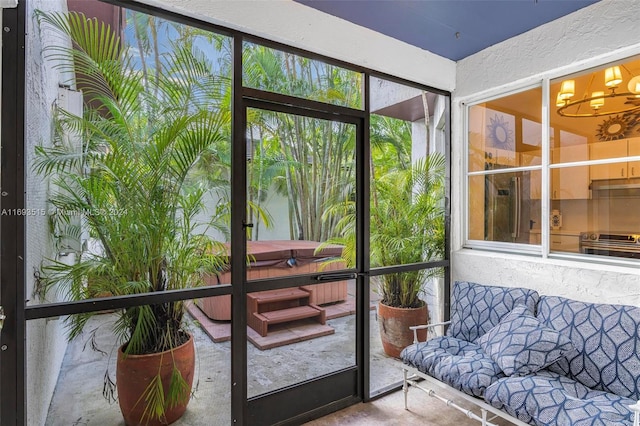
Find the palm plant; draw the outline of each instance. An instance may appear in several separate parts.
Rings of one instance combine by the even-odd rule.
[[[355,134],[354,125],[281,113],[251,110],[249,122],[256,137],[261,141],[258,152],[263,161],[269,158],[277,160],[270,172],[275,176],[264,188],[262,169],[257,166],[267,164],[255,162],[249,176],[251,185],[258,187],[256,194],[275,189],[287,197],[290,229],[289,238],[318,241],[323,241],[332,234],[335,223],[333,219],[321,221],[322,213],[327,205],[335,203],[343,196],[344,189],[353,187],[355,166],[354,153]],[[244,68],[243,82],[246,86],[344,106],[358,107],[361,103],[360,77],[358,73],[263,46],[246,43],[243,54]],[[256,195],[255,199],[259,204],[260,200]]]
[[[445,159],[441,154],[433,153],[414,163],[410,168],[390,171],[375,180],[373,184],[370,212],[370,258],[372,266],[386,266],[418,263],[440,258],[444,255],[444,183]],[[425,304],[419,297],[427,280],[437,274],[439,270],[419,270],[397,273],[386,274],[381,277],[380,290],[383,304],[394,307],[407,308],[416,308]],[[349,199],[328,209],[325,215],[342,217],[336,228],[337,236],[330,239],[326,243],[343,245],[343,259],[349,267],[355,266],[355,203]]]
[[[55,62],[62,73],[75,76],[71,83],[83,90],[85,109],[81,117],[57,108],[55,112],[56,137],[51,146],[38,148],[34,171],[51,178],[57,189],[49,198],[58,213],[54,218],[56,232],[78,234],[71,217],[81,217],[83,229],[99,242],[100,249],[81,253],[77,262],[70,265],[53,260],[44,269],[46,287],[58,289],[72,300],[86,299],[97,292],[107,292],[116,296],[181,289],[201,285],[203,275],[223,267],[223,245],[206,236],[196,218],[202,210],[206,189],[189,180],[194,166],[223,139],[223,129],[229,126],[229,112],[216,107],[212,86],[223,84],[212,73],[208,59],[186,44],[175,44],[161,55],[162,67],[158,63],[155,72],[142,71],[117,33],[110,28],[81,14],[38,13],[40,22],[73,42],[73,46],[56,45],[48,48],[47,58]],[[132,307],[120,311],[113,330],[124,346],[125,356],[169,351],[184,343],[189,337],[184,328],[184,303],[179,301]],[[144,399],[155,403],[145,414],[149,417],[162,418],[166,409],[188,398],[190,393],[180,375],[173,374],[167,395],[149,393]],[[79,334],[91,314],[71,316],[71,338]],[[227,219],[222,212],[210,225],[224,228]],[[87,279],[91,279],[91,288],[87,288]]]
[[[442,258],[444,254],[444,178],[445,164],[444,155],[432,154],[413,164],[410,169],[392,172],[385,175],[376,182],[377,202],[371,206],[371,261],[373,265],[398,265],[416,263]],[[419,296],[425,282],[440,271],[423,269],[416,271],[387,274],[382,277],[382,303],[392,307],[413,308],[423,305]]]

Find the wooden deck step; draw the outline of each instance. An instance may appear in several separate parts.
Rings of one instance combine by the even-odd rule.
[[[306,306],[301,306],[257,314],[264,317],[269,324],[275,324],[285,322],[292,321],[319,316],[322,314],[322,309],[316,307],[312,305],[304,305]]]
[[[309,297],[309,292],[305,290],[298,288],[286,288],[288,289],[272,290],[262,292],[250,293],[246,296],[256,301],[256,303],[261,304],[276,301],[294,300],[299,299],[306,297]]]
[[[269,325],[282,323],[310,318],[316,318],[320,324],[326,324],[326,313],[324,309],[311,304],[272,311],[262,312],[263,313],[254,312],[253,315],[254,321],[250,321],[250,325],[263,337],[267,335]]]

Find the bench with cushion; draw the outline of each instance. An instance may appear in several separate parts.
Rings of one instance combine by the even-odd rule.
[[[568,426],[573,425],[634,425],[634,416],[640,416],[640,308],[631,306],[589,303],[553,296],[540,295],[531,289],[490,286],[465,282],[455,282],[452,294],[451,323],[413,327],[417,329],[449,325],[445,335],[411,345],[403,350],[405,406],[409,387],[417,387],[457,408],[486,425],[492,425],[490,415],[502,417],[516,424]],[[473,413],[442,397],[435,391],[436,387],[445,387],[480,408],[480,414]]]

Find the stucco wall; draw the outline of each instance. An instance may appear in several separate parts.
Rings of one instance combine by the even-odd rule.
[[[27,19],[26,80],[26,125],[25,132],[26,208],[34,211],[47,210],[48,183],[32,171],[35,145],[50,144],[52,128],[50,119],[52,106],[57,96],[59,76],[50,64],[44,61],[39,29],[34,14],[34,9],[49,10],[61,10],[64,1],[32,0],[28,2]],[[27,321],[27,390],[27,424],[32,425],[44,424],[66,348],[66,339],[62,320],[57,319]],[[42,302],[34,293],[35,282],[34,273],[40,266],[43,259],[54,257],[54,251],[46,215],[42,214],[26,216],[26,296],[30,304]],[[49,300],[55,301],[55,294],[51,293]]]
[[[464,126],[461,102],[480,99],[484,96],[490,96],[534,82],[540,82],[543,77],[554,78],[575,71],[640,53],[640,18],[637,0],[603,0],[593,5],[482,51],[458,63],[456,89],[452,98],[452,249],[452,272],[454,280],[468,280],[499,285],[531,287],[548,294],[552,293],[583,300],[640,305],[640,268],[611,267],[583,262],[510,255],[462,249],[463,237],[463,195]]]
[[[260,207],[271,216],[271,227],[267,228],[263,222],[254,223],[253,238],[261,241],[270,240],[282,240],[290,238],[289,231],[290,221],[288,209],[288,199],[284,196],[276,193],[276,187],[272,187],[267,190],[268,197],[261,202]],[[205,209],[200,214],[196,216],[196,222],[206,224],[215,213],[215,209],[220,200],[213,190],[205,195],[204,200]],[[197,232],[204,232],[215,240],[224,242],[228,239],[223,233],[211,227],[200,226]],[[258,234],[256,239],[256,229]]]

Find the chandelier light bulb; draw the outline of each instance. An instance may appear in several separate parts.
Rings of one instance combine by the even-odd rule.
[[[566,80],[562,82],[559,96],[562,100],[566,100],[569,99],[574,96],[575,92],[575,80]]]
[[[640,113],[640,74],[635,75],[623,65],[599,69],[589,74],[581,75],[578,80],[568,79],[560,82],[560,89],[556,95],[556,110],[557,114],[564,117],[582,118],[610,116],[633,113],[637,117]],[[622,78],[622,68],[628,77]],[[576,99],[576,87],[579,91],[579,95]],[[577,80],[579,88],[575,86]],[[603,81],[606,87],[601,86]],[[604,75],[604,81],[600,80]],[[605,102],[606,98],[611,100]]]
[[[640,94],[640,76],[635,76],[630,80],[628,84],[628,88],[629,92],[636,94]]]
[[[605,69],[605,85],[608,87],[615,87],[623,81],[622,79],[620,67],[619,66],[616,66]]]
[[[592,98],[590,102],[590,106],[594,109],[598,109],[604,106],[604,92],[602,91],[597,91],[592,93]]]

